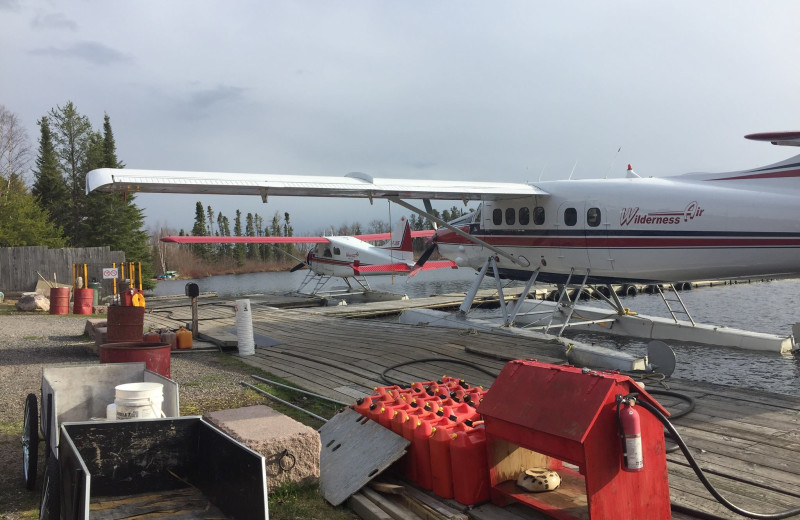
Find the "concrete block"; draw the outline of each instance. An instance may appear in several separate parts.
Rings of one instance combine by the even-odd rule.
[[[306,484],[318,482],[320,473],[320,456],[321,446],[320,437],[317,431],[264,405],[257,405],[248,407],[210,412],[203,416],[206,420],[241,443],[259,453],[265,457],[268,489],[289,482]]]

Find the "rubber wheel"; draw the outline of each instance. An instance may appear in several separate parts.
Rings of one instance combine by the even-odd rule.
[[[39,520],[60,520],[60,473],[58,461],[55,455],[47,458],[45,473],[43,479],[42,490],[40,504]]]
[[[38,403],[36,395],[31,393],[27,395],[25,403],[23,428],[22,437],[23,465],[23,474],[27,490],[33,490],[36,484],[38,460],[39,434]]]

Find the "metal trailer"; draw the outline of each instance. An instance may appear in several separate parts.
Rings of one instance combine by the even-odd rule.
[[[181,418],[69,423],[61,425],[60,476],[61,518],[68,520],[143,518],[268,520],[266,466],[264,457],[233,439],[199,417]]]
[[[27,394],[25,405],[22,441],[23,457],[23,473],[27,488],[33,490],[36,484],[40,437],[45,437],[45,471],[40,512],[40,518],[49,518],[52,512],[58,519],[58,500],[53,499],[58,490],[50,484],[59,472],[60,425],[65,422],[84,421],[95,419],[105,420],[107,405],[115,401],[115,387],[121,384],[139,382],[154,382],[163,384],[163,396],[162,411],[166,417],[179,417],[178,386],[176,382],[152,371],[146,370],[144,362],[128,363],[85,364],[49,366],[43,368],[41,392],[41,414],[36,394]]]

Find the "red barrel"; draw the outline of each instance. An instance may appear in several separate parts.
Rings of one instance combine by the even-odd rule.
[[[472,505],[489,500],[490,478],[487,457],[485,428],[479,427],[468,431],[458,431],[450,444],[451,461],[453,484],[453,492],[455,500],[465,505]]]
[[[134,342],[107,343],[100,346],[100,363],[145,362],[146,369],[168,378],[170,377],[170,345],[165,343],[144,343],[140,341]]]
[[[141,342],[143,335],[145,309],[142,307],[111,305],[108,308],[107,325],[107,343],[124,342]]]
[[[69,314],[70,288],[50,288],[50,314],[56,315]]]
[[[73,314],[92,314],[93,308],[93,296],[94,290],[90,288],[84,288],[80,289],[74,289],[73,296]]]

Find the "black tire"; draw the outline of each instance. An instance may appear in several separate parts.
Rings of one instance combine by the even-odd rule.
[[[43,481],[40,505],[39,520],[60,520],[60,473],[58,461],[54,455],[47,458]]]
[[[38,465],[39,431],[38,405],[36,395],[32,393],[27,395],[25,403],[23,429],[22,436],[23,466],[23,475],[27,489],[31,490],[35,489]]]

